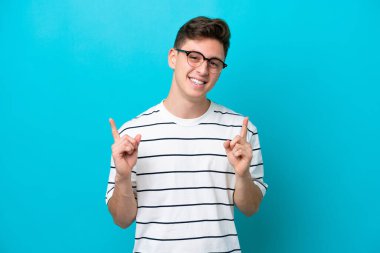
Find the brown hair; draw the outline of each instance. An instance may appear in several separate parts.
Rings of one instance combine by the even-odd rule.
[[[204,16],[200,16],[190,20],[181,27],[178,32],[175,40],[174,47],[179,48],[184,43],[186,39],[195,39],[210,38],[218,40],[223,46],[225,55],[226,57],[230,44],[230,32],[229,28],[227,24],[224,20],[220,19],[212,19]]]

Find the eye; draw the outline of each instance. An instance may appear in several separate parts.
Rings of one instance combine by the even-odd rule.
[[[200,61],[202,59],[201,55],[200,55],[196,53],[190,53],[188,56],[189,59],[193,61]]]
[[[218,61],[220,60],[211,60],[210,62],[210,66],[214,68],[220,68],[222,64],[220,64],[222,63]]]

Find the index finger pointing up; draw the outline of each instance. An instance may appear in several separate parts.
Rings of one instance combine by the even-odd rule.
[[[119,139],[120,139],[120,137],[114,121],[111,117],[109,120],[111,126],[112,132],[113,137],[115,141]]]
[[[241,130],[241,136],[245,141],[247,136],[248,121],[248,117],[245,117],[243,121],[242,127]]]

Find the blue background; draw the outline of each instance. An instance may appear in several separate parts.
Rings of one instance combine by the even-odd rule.
[[[379,156],[380,74],[379,0],[318,1],[291,0],[287,1],[124,1],[120,0],[22,1],[1,0],[0,5],[0,161],[0,252],[130,252],[133,246],[134,226],[124,231],[114,225],[104,202],[112,140],[108,118],[113,117],[119,125],[165,98],[169,90],[172,72],[167,65],[167,54],[181,25],[191,18],[200,15],[224,18],[229,24],[232,32],[231,47],[226,61],[229,65],[209,97],[215,101],[249,116],[259,130],[269,190],[258,213],[249,219],[237,213],[237,225],[243,252],[380,252]]]

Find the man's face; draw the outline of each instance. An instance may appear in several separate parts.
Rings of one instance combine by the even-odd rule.
[[[178,99],[184,99],[195,102],[205,99],[208,92],[213,88],[221,73],[210,73],[207,61],[206,59],[199,67],[193,67],[188,64],[186,53],[177,51],[174,49],[169,50],[169,66],[174,70],[174,74],[172,84],[172,90],[171,90]],[[214,39],[210,39],[193,40],[186,40],[184,44],[179,49],[190,51],[196,51],[202,53],[207,58],[217,58],[223,61],[225,58],[223,45],[218,41]]]

